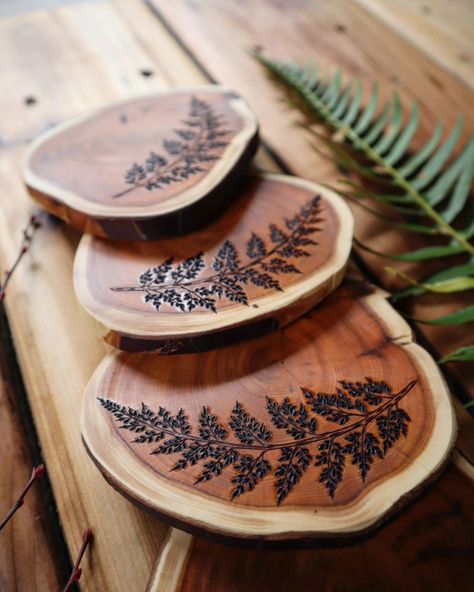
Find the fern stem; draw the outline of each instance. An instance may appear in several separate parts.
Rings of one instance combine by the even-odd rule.
[[[459,232],[448,223],[443,218],[413,187],[395,168],[385,162],[383,158],[376,153],[362,140],[360,140],[362,150],[375,162],[382,167],[384,171],[392,177],[397,185],[406,191],[417,205],[438,225],[443,234],[449,236],[464,248],[468,254],[474,255],[474,246]]]

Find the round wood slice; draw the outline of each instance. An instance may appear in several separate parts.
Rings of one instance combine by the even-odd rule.
[[[455,418],[447,389],[437,366],[427,352],[413,342],[409,327],[385,300],[385,295],[359,282],[347,282],[316,309],[278,333],[211,352],[181,356],[163,356],[114,352],[107,357],[93,375],[85,395],[82,434],[87,450],[108,481],[125,496],[175,526],[194,533],[211,535],[222,541],[237,539],[248,544],[305,541],[321,537],[350,537],[373,528],[388,514],[405,503],[441,470],[455,441]]]
[[[112,242],[90,236],[83,237],[77,252],[74,272],[76,294],[86,309],[111,331],[109,341],[118,348],[131,351],[158,350],[162,353],[202,351],[261,334],[283,326],[305,312],[331,292],[341,282],[350,251],[353,225],[351,211],[340,197],[318,185],[288,176],[264,175],[250,179],[241,197],[224,216],[204,229],[183,237],[155,242]]]
[[[225,208],[236,194],[242,178],[258,146],[258,127],[256,118],[246,102],[233,91],[217,86],[201,86],[124,100],[75,118],[45,133],[33,142],[27,153],[23,170],[24,178],[32,196],[48,211],[84,231],[112,239],[139,240],[173,236],[195,229],[211,220]]]

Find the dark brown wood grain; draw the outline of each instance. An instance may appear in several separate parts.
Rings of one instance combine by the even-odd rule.
[[[472,578],[471,560],[474,549],[471,533],[474,526],[474,512],[465,494],[473,487],[469,478],[452,465],[423,497],[409,505],[377,533],[363,541],[352,545],[293,551],[266,551],[229,548],[198,538],[193,538],[181,576],[173,592],[194,592],[201,589],[210,592],[285,592],[290,589],[311,592],[317,589],[326,592],[344,591],[349,592],[371,591],[398,592],[406,589],[414,592],[464,590],[470,589]]]
[[[237,193],[258,144],[258,127],[255,117],[245,102],[234,92],[215,86],[205,86],[122,101],[76,118],[48,131],[34,141],[25,159],[23,174],[31,195],[47,210],[83,231],[118,240],[147,240],[183,234],[212,220],[225,210]]]
[[[454,417],[448,394],[437,367],[425,351],[411,342],[408,327],[377,292],[365,295],[366,285],[344,284],[320,306],[279,333],[207,353],[178,356],[111,354],[96,371],[87,390],[82,434],[86,448],[108,480],[128,498],[182,529],[224,539],[240,539],[248,543],[304,540],[323,537],[345,537],[366,531],[410,498],[415,490],[438,474],[454,442]]]
[[[352,224],[351,213],[341,198],[321,187],[293,177],[262,175],[249,179],[241,197],[228,212],[203,229],[180,238],[151,242],[116,242],[85,236],[77,252],[74,272],[76,293],[82,305],[110,331],[109,343],[133,351],[154,349],[163,353],[198,351],[226,344],[283,326],[318,303],[340,283],[350,251]]]

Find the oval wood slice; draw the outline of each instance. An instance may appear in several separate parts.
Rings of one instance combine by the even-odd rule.
[[[121,493],[166,521],[192,533],[212,535],[218,539],[275,544],[324,537],[354,536],[378,525],[386,515],[406,502],[441,470],[455,440],[455,419],[449,395],[437,366],[425,350],[412,342],[410,328],[386,301],[383,292],[373,292],[363,283],[346,283],[315,310],[276,334],[211,352],[181,356],[163,356],[115,352],[109,355],[98,368],[86,390],[82,431],[85,447],[108,481]]]
[[[211,220],[227,206],[236,192],[258,144],[258,126],[255,116],[245,101],[234,92],[218,86],[202,86],[125,100],[73,119],[41,135],[30,147],[24,163],[24,178],[32,196],[48,211],[84,231],[108,238],[130,240],[156,239],[165,236],[174,236],[195,229]]]
[[[266,175],[250,179],[243,195],[224,216],[204,229],[181,238],[155,242],[112,242],[88,236],[83,237],[77,252],[74,274],[76,294],[86,309],[111,331],[109,341],[118,348],[131,351],[158,350],[162,353],[201,351],[251,337],[284,325],[305,312],[335,288],[341,282],[350,250],[353,223],[350,211],[341,198],[317,185],[296,178],[274,175]]]

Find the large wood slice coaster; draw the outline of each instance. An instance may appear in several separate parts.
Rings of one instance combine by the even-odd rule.
[[[413,343],[409,327],[386,301],[383,292],[371,292],[367,284],[347,282],[319,307],[280,332],[248,342],[201,354],[166,356],[114,352],[105,359],[91,379],[85,398],[82,431],[85,447],[108,481],[121,493],[169,523],[190,532],[212,536],[222,540],[272,544],[326,537],[347,537],[375,528],[388,513],[401,506],[441,471],[455,440],[455,419],[447,388],[435,363],[425,350]]]
[[[60,125],[40,136],[30,147],[25,159],[23,175],[31,194],[46,210],[84,231],[115,239],[134,240],[153,239],[181,234],[202,226],[224,210],[235,195],[258,145],[258,127],[256,119],[246,102],[234,92],[218,86],[204,86],[167,92],[118,102]]]
[[[353,223],[350,211],[342,199],[319,186],[297,178],[275,175],[264,175],[249,180],[243,195],[224,216],[204,229],[180,238],[155,242],[115,242],[84,236],[78,249],[74,271],[76,292],[80,301],[91,314],[110,330],[109,341],[118,348],[131,351],[158,350],[162,353],[201,351],[258,335],[284,325],[304,313],[322,299],[341,282],[350,250]]]

